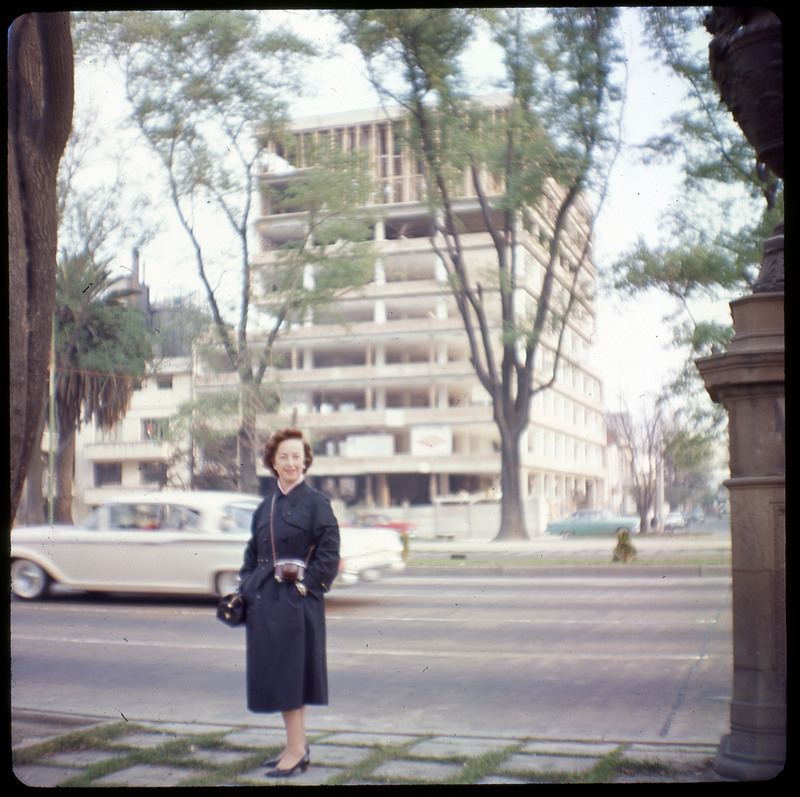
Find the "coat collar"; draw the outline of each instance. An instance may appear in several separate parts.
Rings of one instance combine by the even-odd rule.
[[[307,493],[310,488],[307,482],[304,480],[287,493],[283,493],[275,481],[274,494],[277,499],[282,497],[288,501],[292,507],[296,506],[303,496]]]

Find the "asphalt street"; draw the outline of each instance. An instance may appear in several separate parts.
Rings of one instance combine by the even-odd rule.
[[[677,738],[715,739],[725,728],[731,669],[730,580],[722,573],[695,575],[576,573],[529,575],[487,574],[478,568],[416,575],[411,567],[407,574],[333,593],[327,602],[331,705],[309,710],[321,726],[414,733],[450,727],[468,733],[545,734],[550,737]],[[12,700],[19,706],[60,712],[173,721],[248,723],[254,719],[243,706],[244,632],[218,623],[210,602],[77,596],[12,605]]]
[[[358,737],[513,741],[569,747],[574,744],[655,745],[662,751],[692,748],[707,759],[728,729],[732,663],[729,567],[718,562],[725,556],[725,535],[685,535],[685,539],[647,541],[649,564],[619,567],[608,564],[609,541],[564,541],[556,551],[549,540],[493,547],[493,563],[486,566],[485,542],[414,541],[410,565],[402,575],[333,592],[327,603],[331,705],[309,708],[309,731],[319,735],[354,734]],[[38,739],[23,717],[94,718],[98,722],[262,729],[265,734],[280,734],[280,718],[248,714],[243,705],[244,634],[214,620],[212,602],[118,596],[96,597],[66,593],[38,603],[12,602],[12,712],[17,718],[17,743],[24,746]]]

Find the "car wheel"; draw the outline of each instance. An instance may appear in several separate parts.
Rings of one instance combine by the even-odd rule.
[[[51,580],[47,573],[38,565],[27,560],[17,559],[11,564],[11,585],[12,593],[18,597],[29,600],[35,600],[44,596],[48,590]]]
[[[237,591],[240,584],[240,580],[238,572],[232,571],[228,571],[217,574],[216,581],[216,588],[219,595],[226,595]]]
[[[568,530],[566,530],[561,532],[560,537],[563,539],[568,539],[572,537],[573,535],[572,531]]]

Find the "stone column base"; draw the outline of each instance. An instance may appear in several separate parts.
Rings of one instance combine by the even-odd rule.
[[[776,778],[784,770],[786,754],[786,743],[785,734],[774,736],[763,735],[760,739],[754,736],[739,733],[722,736],[713,767],[714,771],[721,776],[739,781],[767,781]]]

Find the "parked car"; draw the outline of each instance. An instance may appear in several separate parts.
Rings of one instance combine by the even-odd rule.
[[[682,512],[672,511],[664,518],[664,527],[665,531],[673,531],[683,529],[686,527],[686,520]]]
[[[705,522],[705,512],[700,508],[698,507],[693,509],[689,515],[688,520],[689,524],[692,525],[697,523],[701,523]]]
[[[383,514],[373,513],[362,513],[356,516],[355,521],[358,525],[383,528],[390,528],[395,530],[404,536],[409,537],[416,537],[417,525],[409,521],[392,520],[387,516]]]
[[[585,535],[612,535],[622,530],[626,530],[633,534],[639,534],[641,525],[640,518],[636,516],[617,515],[605,510],[579,510],[563,520],[547,523],[547,533],[565,537]]]
[[[340,525],[340,560],[339,573],[333,586],[349,586],[359,582],[376,580],[386,573],[399,573],[405,568],[404,546],[401,534],[392,528]]]
[[[203,492],[166,491],[133,495],[119,494],[95,508],[85,523],[20,527],[12,529],[10,556],[12,593],[19,598],[36,599],[45,595],[51,583],[88,591],[200,595],[226,594],[236,589],[245,546],[250,536],[252,515],[262,499],[257,495],[211,491]],[[334,584],[348,585],[384,572],[404,569],[401,535],[390,529],[362,529],[342,525],[340,575]]]

